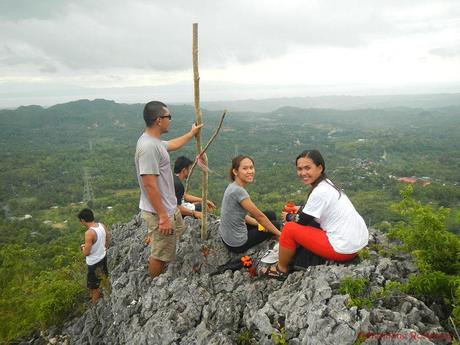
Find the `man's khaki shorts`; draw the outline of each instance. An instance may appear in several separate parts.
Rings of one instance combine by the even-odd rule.
[[[151,257],[164,262],[169,262],[174,260],[176,256],[176,246],[177,242],[181,237],[184,232],[185,226],[180,211],[176,208],[174,215],[170,217],[170,221],[174,230],[172,235],[164,235],[159,232],[159,227],[158,223],[159,219],[158,215],[153,213],[141,211],[141,216],[147,223],[148,234],[151,236],[151,240],[150,244],[151,248]]]

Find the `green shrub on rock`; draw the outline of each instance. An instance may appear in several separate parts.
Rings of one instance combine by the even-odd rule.
[[[438,271],[453,275],[460,273],[460,240],[458,236],[448,231],[446,225],[446,218],[451,210],[444,208],[435,209],[429,205],[423,205],[412,198],[413,187],[409,187],[401,192],[403,200],[392,206],[393,210],[397,210],[404,219],[390,230],[389,236],[400,239],[403,243],[403,248],[413,254],[421,271]]]
[[[401,192],[403,200],[392,207],[399,212],[404,219],[390,230],[389,236],[402,240],[402,248],[414,255],[420,274],[410,276],[407,285],[407,292],[424,297],[442,299],[445,304],[452,309],[451,317],[456,326],[460,326],[460,239],[458,235],[448,231],[446,224],[446,218],[451,210],[444,208],[436,209],[429,205],[424,205],[412,198],[413,188],[410,186]]]

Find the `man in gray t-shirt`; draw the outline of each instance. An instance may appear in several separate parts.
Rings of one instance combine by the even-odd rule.
[[[141,191],[139,207],[142,210],[153,213],[157,213],[148,198],[142,180],[142,175],[154,175],[158,176],[157,181],[162,201],[168,215],[173,216],[177,204],[175,194],[173,178],[170,162],[170,158],[167,149],[168,142],[160,140],[144,132],[139,139],[136,147],[135,160],[137,176]]]
[[[135,157],[136,172],[141,192],[139,207],[141,211],[141,216],[146,220],[149,234],[149,242],[151,239],[151,255],[149,259],[149,273],[152,278],[157,276],[163,272],[166,263],[174,260],[177,240],[183,230],[182,218],[177,208],[173,179],[168,151],[173,151],[179,149],[194,137],[199,131],[202,126],[193,124],[191,130],[183,136],[165,142],[160,140],[160,136],[168,131],[171,120],[171,114],[167,106],[163,102],[153,101],[145,105],[143,114],[146,125],[145,130],[137,142]]]

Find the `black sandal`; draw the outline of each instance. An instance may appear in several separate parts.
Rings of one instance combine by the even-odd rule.
[[[273,266],[268,266],[265,271],[265,272],[262,271],[261,273],[265,276],[269,278],[275,279],[281,281],[285,281],[288,276],[289,273],[287,272],[282,272],[279,268],[277,263],[275,266],[275,269],[272,269]]]

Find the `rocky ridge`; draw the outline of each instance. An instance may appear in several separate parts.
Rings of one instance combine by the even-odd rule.
[[[389,281],[402,281],[416,270],[408,257],[390,258],[382,257],[370,249],[370,259],[359,259],[347,264],[330,263],[291,273],[286,281],[282,282],[262,277],[253,277],[245,270],[212,275],[218,266],[238,257],[228,252],[217,235],[218,219],[212,219],[209,224],[209,239],[202,241],[199,234],[199,221],[186,218],[187,230],[178,246],[177,261],[169,265],[165,273],[152,280],[147,273],[148,248],[142,243],[146,233],[146,226],[138,215],[128,223],[113,225],[113,245],[108,252],[112,289],[96,306],[86,311],[81,317],[66,324],[61,335],[53,338],[53,343],[91,344],[275,344],[277,335],[288,344],[450,344],[449,334],[440,326],[437,315],[422,302],[410,296],[401,296],[379,301],[369,310],[347,306],[349,296],[338,293],[341,280],[346,277],[368,278],[372,289],[379,290]],[[262,244],[247,253],[255,258],[260,257],[274,242]],[[385,236],[372,231],[370,244],[389,245]]]

